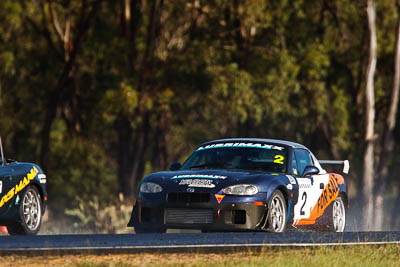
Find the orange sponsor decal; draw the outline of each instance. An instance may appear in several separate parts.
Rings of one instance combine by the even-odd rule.
[[[340,190],[339,185],[344,183],[344,179],[341,175],[335,174],[329,174],[329,181],[322,192],[316,204],[312,209],[310,213],[310,217],[308,218],[301,219],[295,222],[295,225],[310,225],[315,224],[315,220],[320,217],[328,206],[335,200],[338,195]]]
[[[218,203],[221,203],[222,199],[226,196],[225,195],[221,195],[215,194],[216,200],[217,198]]]

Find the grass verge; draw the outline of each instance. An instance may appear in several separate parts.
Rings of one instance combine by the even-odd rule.
[[[203,266],[303,266],[400,266],[400,245],[393,244],[391,245],[379,245],[342,246],[326,247],[304,248],[268,248],[262,251],[255,252],[250,250],[246,252],[228,253],[157,253],[98,255],[30,256],[2,256],[0,266],[78,266],[87,267],[110,266]]]

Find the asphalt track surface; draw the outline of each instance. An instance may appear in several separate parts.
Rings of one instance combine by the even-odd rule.
[[[0,236],[0,255],[7,255],[11,253],[32,255],[43,254],[80,254],[84,253],[91,254],[114,253],[171,252],[211,251],[216,252],[231,251],[245,251],[251,249],[262,249],[268,247],[287,247],[353,245],[400,244],[400,231],[395,232],[356,232],[334,233],[304,232],[270,233],[261,232],[193,233],[167,234],[136,234],[92,235],[49,235],[27,236]]]

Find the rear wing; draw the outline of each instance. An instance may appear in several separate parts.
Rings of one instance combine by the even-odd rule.
[[[2,145],[1,136],[0,139],[0,152],[1,160],[1,164],[3,167],[6,163],[6,160],[4,160],[4,154]]]
[[[344,165],[343,169],[343,173],[347,174],[349,173],[350,165],[348,160],[319,160],[319,163],[322,164],[340,165]]]

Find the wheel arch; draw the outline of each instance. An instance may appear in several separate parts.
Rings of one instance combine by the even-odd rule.
[[[285,199],[286,203],[287,207],[288,206],[289,200],[289,193],[286,188],[285,186],[281,185],[280,185],[276,187],[276,189],[272,191],[272,192],[276,190],[282,191],[281,192],[283,195]]]
[[[40,195],[42,202],[44,201],[44,192],[42,188],[39,184],[35,183],[30,184],[35,187],[38,191]]]
[[[269,201],[271,196],[275,190],[277,190],[281,191],[285,199],[286,204],[288,205],[290,198],[290,193],[287,187],[286,188],[286,184],[278,182],[279,183],[274,183],[269,185],[268,188],[267,193],[266,191],[267,202]]]
[[[349,201],[348,197],[347,192],[343,192],[343,191],[339,193],[339,196],[341,196],[344,202],[344,204],[347,210],[349,207]]]

